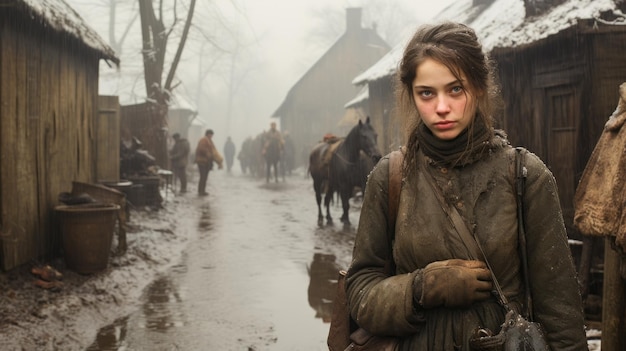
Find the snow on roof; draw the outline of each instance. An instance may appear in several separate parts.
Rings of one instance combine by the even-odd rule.
[[[549,10],[542,15],[525,18],[524,0],[492,0],[490,4],[476,6],[472,6],[472,0],[459,0],[449,6],[433,19],[437,21],[449,20],[465,23],[474,29],[479,37],[485,51],[489,52],[496,47],[507,48],[514,48],[544,39],[576,24],[579,19],[590,19],[597,18],[601,12],[609,10],[617,11],[614,0],[569,0]],[[372,66],[354,79],[352,83],[358,85],[377,80],[395,73],[406,44],[411,37],[408,37]]]
[[[114,51],[93,29],[89,27],[76,11],[63,0],[17,0],[18,4],[21,3],[34,20],[36,17],[41,20],[42,24],[62,33],[68,34],[82,42],[87,46],[101,53],[103,58],[107,59],[119,64],[119,60]]]
[[[399,44],[394,47],[376,63],[352,80],[352,84],[357,85],[365,84],[369,81],[374,81],[393,74],[396,71],[398,62],[400,61],[406,44],[404,43]]]
[[[509,48],[513,48],[524,45],[544,39],[561,31],[570,27],[575,26],[580,19],[589,19],[598,18],[601,12],[609,10],[616,10],[617,8],[614,0],[569,0],[560,5],[554,7],[542,15],[529,18],[523,20],[509,31],[502,33],[499,32],[498,27],[488,25],[484,27],[484,33],[488,33],[488,35],[483,43],[488,51],[496,47]],[[502,16],[507,16],[507,12],[511,11],[505,7],[500,7],[498,10]]]
[[[524,0],[496,0],[486,7],[480,9],[483,11],[479,13],[473,13],[474,17],[457,21],[468,24],[477,34],[485,52],[489,52],[501,39],[510,35],[516,28],[524,23],[525,13],[524,4]],[[454,17],[448,18],[441,18],[446,19],[454,20]]]
[[[366,85],[364,85],[359,92],[356,97],[343,106],[346,108],[354,107],[365,101],[369,98],[369,87]]]

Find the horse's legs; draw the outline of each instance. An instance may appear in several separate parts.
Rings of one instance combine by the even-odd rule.
[[[348,225],[350,224],[349,215],[349,200],[351,196],[351,192],[344,189],[340,192],[343,210],[343,214],[341,218],[341,220],[344,224]]]
[[[323,216],[321,208],[321,182],[314,180],[314,188],[315,194],[318,210],[318,224],[320,227],[323,223]]]
[[[329,208],[329,205],[332,198],[333,194],[334,191],[329,187],[326,192],[325,195],[324,199],[324,203],[326,210],[326,217],[328,225],[333,223]]]
[[[286,164],[284,158],[285,157],[281,157],[280,161],[279,162],[280,171],[283,183],[284,181],[285,183],[286,168]]]

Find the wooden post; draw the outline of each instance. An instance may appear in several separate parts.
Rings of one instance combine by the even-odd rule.
[[[602,351],[619,351],[626,350],[626,318],[626,283],[620,273],[620,264],[626,264],[626,260],[622,259],[617,251],[613,249],[611,243],[614,239],[608,235],[605,244],[605,257],[603,287],[602,328]]]

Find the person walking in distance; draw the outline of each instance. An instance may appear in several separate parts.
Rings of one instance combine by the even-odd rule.
[[[231,171],[234,160],[235,152],[236,154],[236,149],[235,145],[230,136],[229,136],[224,146],[224,155],[226,162],[227,172],[230,173]]]
[[[200,139],[197,145],[195,155],[195,163],[197,164],[200,175],[198,186],[198,196],[205,196],[209,194],[206,191],[206,185],[209,173],[212,170],[214,162],[218,164],[218,169],[223,169],[223,158],[216,148],[212,140],[214,133],[212,129],[208,129],[205,133],[205,136]]]
[[[179,179],[180,183],[180,193],[186,193],[187,189],[187,181],[186,168],[187,168],[190,150],[190,145],[187,139],[181,138],[179,133],[174,133],[172,137],[174,141],[174,145],[170,151],[170,160],[173,173],[175,177]]]

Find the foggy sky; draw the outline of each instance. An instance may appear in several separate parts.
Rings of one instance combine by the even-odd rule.
[[[255,135],[269,127],[270,117],[283,101],[289,90],[312,65],[319,59],[338,37],[332,38],[332,34],[327,34],[327,40],[316,40],[324,35],[323,30],[334,31],[341,34],[345,26],[345,8],[350,7],[364,7],[364,27],[371,27],[373,23],[365,23],[367,0],[253,0],[207,1],[198,1],[194,23],[205,30],[204,36],[196,35],[194,40],[189,40],[176,76],[183,82],[178,92],[184,92],[199,111],[198,118],[205,123],[205,128],[215,129],[214,139],[220,151],[227,136],[231,136],[238,149],[245,137]],[[117,94],[124,95],[131,85],[135,92],[134,98],[141,100],[145,90],[142,81],[128,76],[141,74],[142,60],[140,49],[141,34],[137,20],[131,34],[136,40],[127,39],[130,48],[125,47],[121,55],[122,65],[120,75],[126,76],[123,92]],[[108,42],[108,16],[102,7],[94,5],[95,0],[64,0],[71,6]],[[432,21],[432,17],[453,1],[396,0],[388,2],[400,4],[414,14],[415,21],[408,26],[415,27],[424,21]],[[238,61],[233,70],[229,61],[214,63],[238,51]],[[226,54],[200,42],[209,35]],[[229,109],[228,90],[228,80],[234,77],[237,83],[231,87],[235,92]],[[334,10],[335,21],[331,23],[323,12]],[[210,71],[200,82],[198,72],[210,66]],[[110,88],[101,85],[101,94],[116,94],[116,91],[102,91]],[[173,50],[175,44],[170,44],[168,49]],[[212,49],[212,56],[206,54]],[[230,121],[225,120],[230,113]]]

